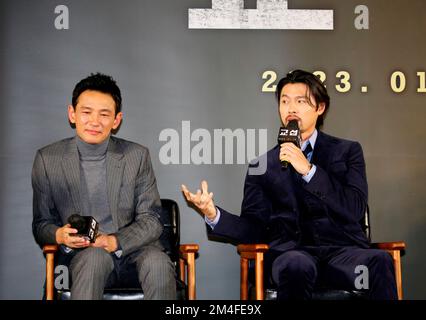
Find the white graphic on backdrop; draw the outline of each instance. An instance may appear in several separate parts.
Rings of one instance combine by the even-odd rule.
[[[288,9],[288,0],[257,0],[257,9],[244,9],[244,0],[212,0],[212,9],[189,9],[188,25],[189,29],[278,29],[309,30],[333,30],[333,10],[310,10]]]

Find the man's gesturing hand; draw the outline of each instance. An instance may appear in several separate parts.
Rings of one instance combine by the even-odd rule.
[[[216,217],[216,208],[213,201],[213,192],[208,193],[208,185],[207,181],[202,181],[201,186],[201,192],[199,188],[195,194],[190,192],[185,185],[181,186],[183,194],[188,202],[193,205],[193,206],[210,220],[214,220]]]

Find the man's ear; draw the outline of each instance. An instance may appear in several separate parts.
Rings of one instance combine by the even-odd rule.
[[[324,102],[319,104],[317,109],[316,111],[318,115],[322,115],[325,111],[325,104]]]
[[[75,110],[73,106],[71,105],[69,105],[68,108],[68,117],[69,121],[71,124],[75,124],[76,120],[75,122]]]
[[[119,112],[115,117],[112,129],[114,129],[114,130],[118,128],[122,120],[122,116],[123,116],[122,112]]]

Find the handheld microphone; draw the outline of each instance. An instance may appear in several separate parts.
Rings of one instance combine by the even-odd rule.
[[[73,228],[78,229],[77,234],[74,234],[74,236],[79,236],[83,237],[88,240],[92,243],[94,243],[97,236],[99,227],[99,223],[91,216],[82,216],[78,214],[73,214],[68,218],[68,222],[71,226]]]
[[[280,144],[288,142],[294,143],[296,146],[300,148],[300,131],[297,120],[290,120],[286,127],[280,127],[280,128],[277,140],[278,140],[278,144]],[[288,168],[289,163],[286,161],[281,161],[282,168],[284,169]]]

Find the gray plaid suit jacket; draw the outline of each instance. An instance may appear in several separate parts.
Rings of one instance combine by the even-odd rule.
[[[118,240],[121,247],[123,256],[127,255],[147,245],[153,245],[162,248],[159,239],[162,232],[162,226],[159,220],[159,215],[161,211],[161,203],[151,162],[148,149],[138,144],[111,136],[106,155],[107,169],[107,190],[110,208]],[[47,146],[37,151],[34,162],[32,173],[33,201],[33,220],[32,227],[35,240],[40,246],[56,243],[55,234],[57,229],[65,224],[69,216],[75,213],[81,214],[80,173],[79,156],[76,143],[76,137],[65,139]]]

